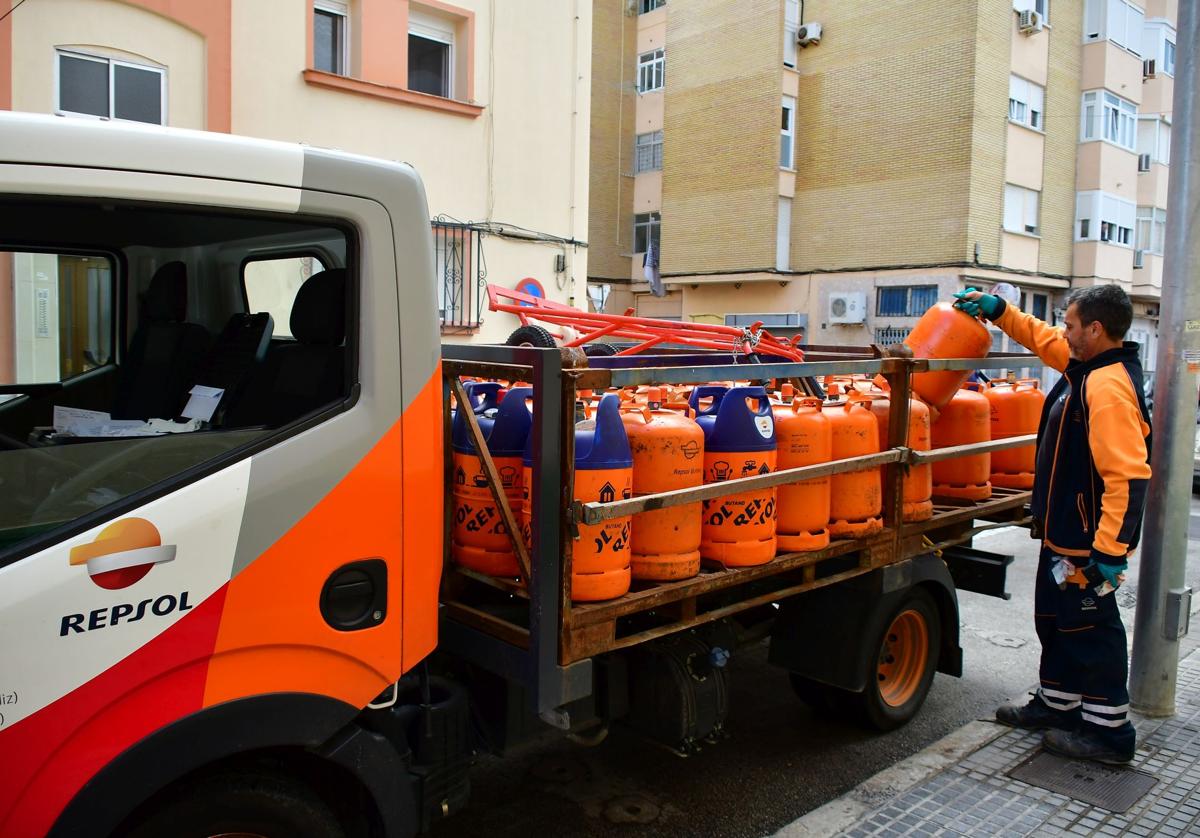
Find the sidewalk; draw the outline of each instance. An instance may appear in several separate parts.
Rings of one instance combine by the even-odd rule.
[[[1167,719],[1145,719],[1133,714],[1140,744],[1129,771],[1041,756],[1041,734],[1012,729],[991,721],[975,721],[777,832],[779,838],[809,838],[813,836],[1054,836],[1058,835],[1155,836],[1200,835],[1200,649],[1185,640],[1185,657],[1180,661],[1175,716]],[[1035,766],[1058,768],[1057,778],[1069,783],[1082,796],[1125,790],[1130,798],[1140,793],[1132,786],[1153,784],[1123,814],[1012,778],[1009,773],[1036,756]]]

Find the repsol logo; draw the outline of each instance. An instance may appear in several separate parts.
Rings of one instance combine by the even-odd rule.
[[[61,618],[60,637],[66,636],[70,633],[81,633],[139,621],[149,614],[158,617],[164,617],[176,612],[188,611],[194,606],[188,602],[189,591],[185,591],[177,595],[167,594],[154,598],[148,598],[136,603],[121,603],[105,608],[96,609],[86,613],[69,614]]]

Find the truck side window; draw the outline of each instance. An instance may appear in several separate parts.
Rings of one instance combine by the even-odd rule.
[[[242,281],[248,312],[266,312],[271,315],[274,323],[273,338],[278,339],[293,339],[290,320],[293,303],[297,292],[308,278],[326,269],[325,265],[318,255],[303,255],[278,258],[258,258],[245,262],[242,271]]]
[[[0,568],[62,534],[55,532],[101,512],[118,514],[147,500],[149,494],[194,481],[294,432],[301,419],[324,422],[345,408],[354,378],[349,299],[358,286],[345,266],[353,256],[347,231],[330,223],[276,213],[251,214],[189,211],[176,206],[61,199],[0,198],[0,523]],[[192,410],[206,396],[215,409],[200,419]],[[63,241],[46,246],[47,231],[56,231]],[[286,257],[255,258],[255,254],[286,253]]]

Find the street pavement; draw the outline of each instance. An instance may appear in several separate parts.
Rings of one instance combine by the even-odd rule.
[[[829,835],[855,824],[852,814],[867,816],[894,799],[897,789],[927,779],[930,765],[945,767],[987,743],[995,706],[1023,698],[1036,681],[1038,648],[1032,622],[1032,591],[1038,551],[1025,530],[1012,528],[977,535],[975,547],[1016,556],[1007,576],[1011,601],[960,592],[961,644],[964,650],[964,677],[937,676],[921,713],[904,728],[885,734],[872,733],[812,712],[793,695],[785,673],[767,664],[765,644],[741,651],[730,661],[731,703],[726,739],[685,760],[616,725],[600,745],[583,748],[552,733],[520,747],[505,758],[481,757],[472,775],[472,800],[467,809],[437,826],[434,838],[461,836],[669,836],[728,836],[756,838],[792,829],[799,835]],[[1136,563],[1118,595],[1127,626],[1132,626],[1136,595]],[[1188,584],[1200,592],[1200,542],[1189,542]],[[842,804],[843,815],[834,821],[797,823],[798,818]],[[1190,535],[1200,535],[1200,505],[1193,499]],[[899,776],[886,773],[898,765],[907,767]],[[820,642],[820,626],[814,626],[813,642]]]

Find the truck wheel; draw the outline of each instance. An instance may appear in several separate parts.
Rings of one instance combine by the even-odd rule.
[[[345,838],[346,833],[332,811],[317,794],[303,785],[286,777],[254,772],[235,772],[211,777],[183,786],[168,796],[143,819],[121,835],[125,838],[207,838],[226,835],[257,836],[264,838]]]
[[[535,325],[526,325],[518,328],[512,332],[506,341],[507,346],[529,346],[537,348],[555,348],[557,345],[552,335],[543,327]]]
[[[591,357],[609,357],[617,355],[618,349],[609,343],[599,342],[586,344],[582,347],[586,356]]]
[[[893,612],[874,645],[875,670],[868,676],[866,688],[861,694],[854,694],[855,714],[866,725],[882,731],[892,730],[908,722],[918,711],[926,698],[937,666],[941,627],[936,606],[932,598],[923,588],[914,587]]]

